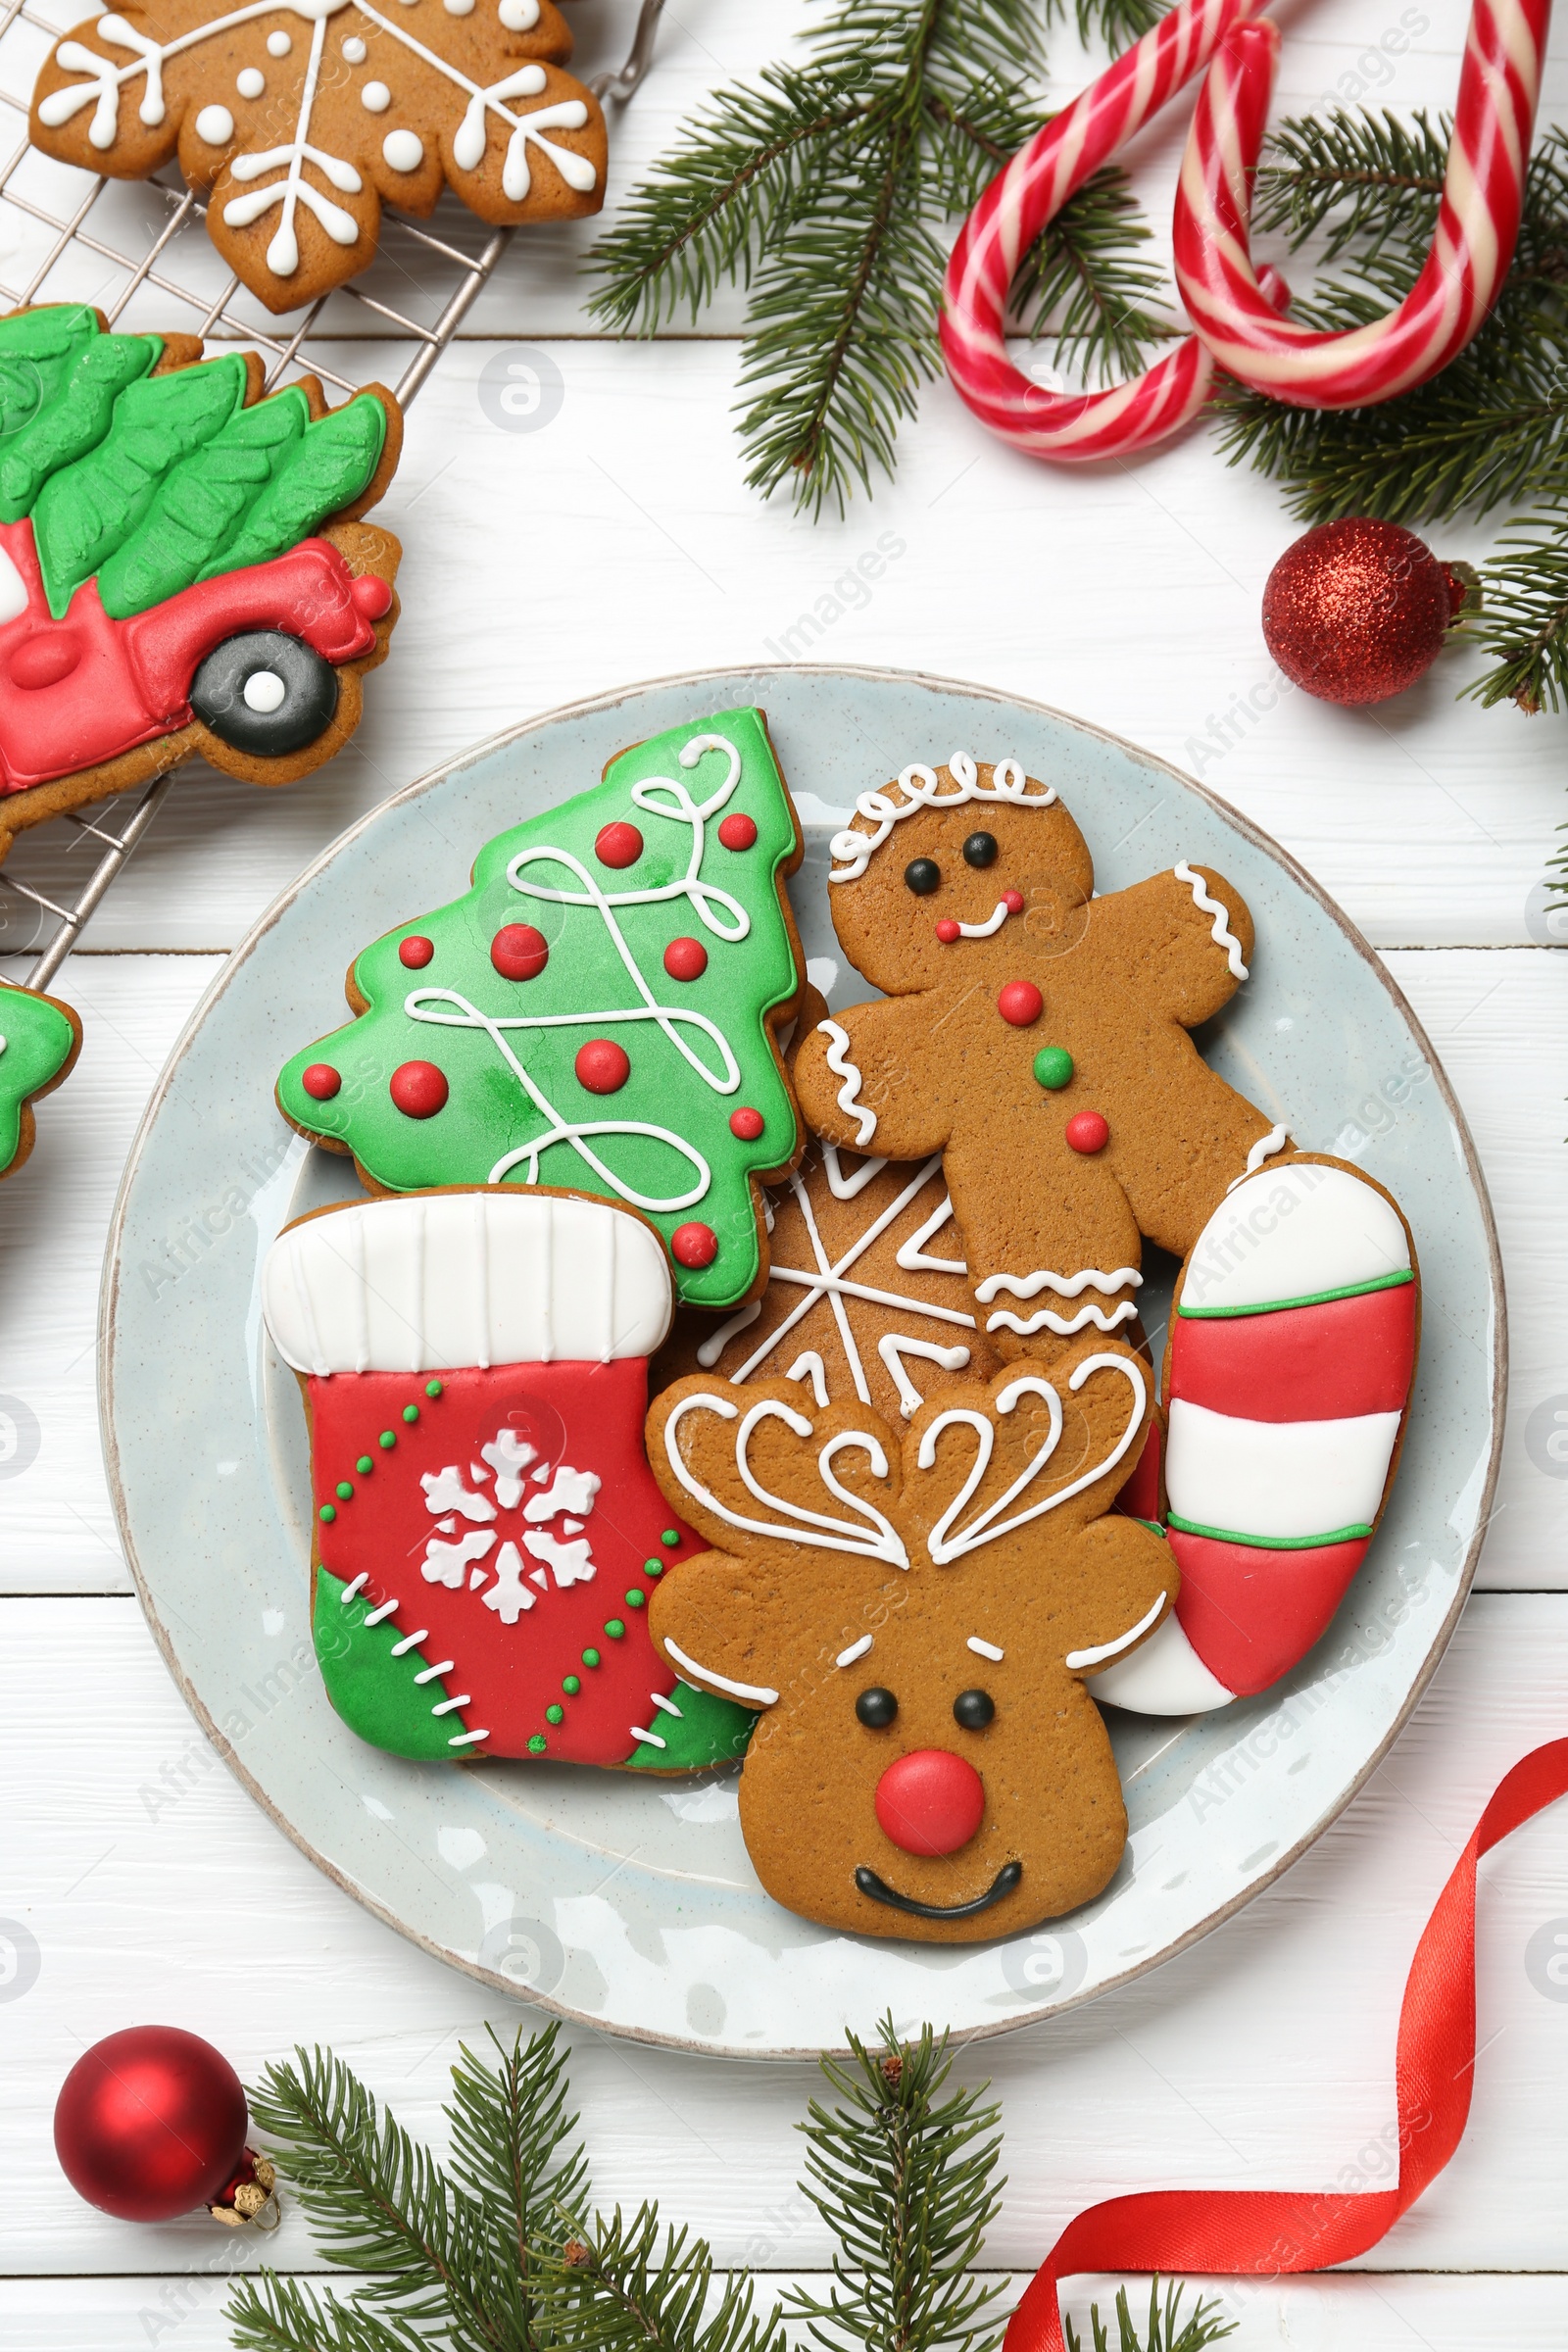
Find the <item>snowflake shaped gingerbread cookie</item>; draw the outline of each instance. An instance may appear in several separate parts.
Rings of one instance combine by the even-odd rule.
[[[479,218],[499,225],[580,217],[603,204],[607,133],[598,101],[562,67],[573,44],[553,0],[259,0],[212,15],[204,0],[131,4],[77,25],[58,43],[37,78],[29,133],[43,153],[118,178],[146,178],[175,156],[188,184],[208,197],[208,231],[238,275],[274,313],[298,308],[361,271],[372,258],[383,203],[426,218],[447,183]]]

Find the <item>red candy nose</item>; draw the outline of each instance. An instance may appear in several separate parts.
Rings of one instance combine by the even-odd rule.
[[[363,574],[352,580],[350,593],[355,607],[366,618],[374,621],[382,617],[391,607],[393,592],[388,582],[374,574]]]
[[[950,1854],[967,1843],[980,1828],[986,1796],[981,1776],[968,1762],[949,1750],[927,1749],[905,1754],[882,1774],[873,1802],[880,1827],[889,1838],[906,1853],[929,1856]]]

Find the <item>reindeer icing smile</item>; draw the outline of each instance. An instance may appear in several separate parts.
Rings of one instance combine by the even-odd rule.
[[[1104,1513],[1141,1448],[1153,1407],[1146,1364],[1095,1338],[1068,1351],[1050,1377],[1012,1367],[989,1382],[948,1384],[897,1433],[858,1401],[819,1407],[795,1383],[751,1383],[739,1390],[697,1374],[658,1397],[647,1426],[648,1456],[668,1500],[713,1548],[685,1562],[654,1594],[649,1623],[656,1646],[682,1679],[759,1711],[740,1788],[742,1829],[762,1884],[784,1905],[827,1925],[875,1936],[972,1941],[1023,1929],[1093,1897],[1113,1874],[1125,1843],[1126,1816],[1107,1737],[1083,1680],[1145,1642],[1168,1613],[1180,1583],[1165,1542],[1139,1521]]]

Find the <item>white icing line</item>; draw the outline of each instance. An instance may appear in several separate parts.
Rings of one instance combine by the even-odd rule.
[[[447,1699],[432,1707],[430,1711],[433,1717],[439,1717],[463,1707],[470,1703],[469,1694],[463,1694]]]
[[[826,1385],[825,1368],[820,1354],[813,1350],[806,1350],[801,1353],[785,1373],[785,1378],[792,1381],[809,1380],[814,1401],[819,1408],[825,1408],[829,1400]]]
[[[829,1019],[818,1024],[818,1031],[830,1040],[825,1059],[829,1072],[845,1081],[836,1099],[839,1107],[847,1117],[855,1117],[858,1123],[855,1148],[862,1150],[875,1134],[877,1122],[876,1114],[858,1101],[863,1075],[849,1057],[850,1036],[839,1023]]]
[[[386,1618],[395,1613],[401,1603],[394,1597],[367,1615],[363,1622],[365,1628],[368,1628],[378,1625]]]
[[[395,1657],[403,1655],[409,1650],[416,1646],[428,1637],[427,1629],[423,1629],[411,1634],[395,1644],[389,1654]]]
[[[720,1396],[698,1392],[683,1397],[666,1418],[664,1436],[665,1451],[674,1474],[685,1490],[722,1520],[740,1530],[858,1556],[880,1558],[906,1570],[908,1559],[897,1532],[874,1506],[846,1492],[831,1474],[830,1463],[839,1451],[852,1446],[866,1453],[873,1475],[884,1480],[890,1472],[886,1456],[874,1434],[851,1430],[838,1433],[818,1451],[817,1472],[825,1488],[869,1525],[861,1529],[791,1503],[760,1486],[746,1458],[752,1431],[762,1418],[779,1418],[798,1439],[813,1436],[813,1424],[782,1403],[766,1397],[741,1418],[739,1407]],[[748,1518],[732,1511],[696,1479],[680,1452],[677,1441],[678,1426],[688,1412],[701,1406],[739,1424],[735,1440],[735,1464],[742,1481],[759,1501],[797,1523],[793,1526]]]
[[[884,1157],[870,1156],[849,1177],[843,1176],[838,1146],[825,1142],[821,1148],[822,1162],[833,1198],[845,1201],[853,1200],[873,1181],[875,1176],[890,1162]]]
[[[667,1741],[649,1728],[630,1726],[631,1736],[643,1742],[662,1750],[667,1748]]]
[[[928,1471],[935,1465],[937,1437],[948,1427],[960,1424],[973,1428],[979,1438],[976,1458],[960,1491],[929,1532],[925,1544],[930,1557],[937,1565],[946,1565],[980,1544],[1005,1536],[1069,1500],[1120,1463],[1141,1426],[1148,1396],[1143,1368],[1134,1357],[1100,1352],[1081,1361],[1068,1382],[1074,1394],[1096,1370],[1112,1369],[1125,1378],[1133,1392],[1133,1410],[1120,1439],[1109,1454],[1069,1484],[1011,1518],[993,1523],[1025,1491],[1053,1456],[1060,1438],[1063,1417],[1059,1396],[1049,1382],[1034,1374],[1012,1381],[996,1395],[996,1411],[1010,1414],[1023,1394],[1036,1394],[1047,1402],[1051,1424],[1045,1442],[1010,1488],[950,1541],[949,1530],[978,1489],[995,1449],[992,1420],[972,1408],[953,1408],[935,1417],[923,1433],[917,1455],[917,1468]]]
[[[904,1365],[905,1354],[922,1358],[949,1372],[961,1370],[970,1361],[970,1349],[962,1345],[946,1348],[904,1335],[889,1333],[878,1342],[878,1352],[898,1391],[903,1417],[908,1420],[924,1400],[923,1395],[916,1389]]]
[[[968,1637],[965,1646],[971,1651],[993,1662],[1001,1662],[1005,1654],[1003,1648],[977,1637]]]
[[[344,1589],[340,1596],[341,1601],[345,1605],[356,1596],[368,1580],[368,1571],[362,1571]]]
[[[856,813],[876,828],[870,835],[849,829],[834,836],[829,845],[829,858],[841,862],[828,875],[832,884],[861,878],[873,852],[885,842],[897,824],[924,808],[949,808],[976,800],[1005,802],[1015,806],[1047,808],[1055,804],[1057,795],[1049,785],[1033,795],[1027,791],[1028,780],[1018,760],[1009,755],[994,764],[991,785],[981,786],[973,756],[961,751],[952,754],[947,768],[956,790],[939,791],[937,773],[924,763],[914,762],[902,771],[894,788],[906,795],[902,802],[892,800],[886,791],[870,791],[857,797]]]
[[[873,1647],[873,1636],[865,1635],[838,1654],[835,1661],[837,1667],[846,1668],[867,1653]]]
[[[458,1747],[488,1739],[490,1736],[487,1730],[474,1730],[455,1736],[449,1740],[449,1746]]]
[[[1286,1147],[1289,1141],[1288,1131],[1283,1124],[1278,1124],[1252,1146],[1249,1152],[1244,1172],[1227,1187],[1227,1193],[1233,1191],[1260,1169],[1265,1161]]]
[[[658,1692],[650,1692],[650,1698],[653,1706],[679,1719],[682,1717],[682,1711],[672,1699]]]
[[[1165,1605],[1167,1594],[1162,1591],[1155,1602],[1133,1629],[1107,1643],[1066,1654],[1064,1662],[1069,1670],[1078,1671],[1098,1665],[1121,1653],[1133,1645],[1154,1625]]]
[[[439,1664],[430,1665],[416,1675],[414,1679],[416,1685],[421,1685],[455,1670],[455,1661],[450,1659]]]
[[[992,937],[1002,927],[1011,910],[1004,899],[998,902],[991,917],[983,924],[958,923],[958,931],[961,938],[976,939]]]
[[[742,1684],[701,1666],[666,1636],[662,1646],[691,1677],[730,1695],[766,1706],[777,1703],[779,1694],[776,1690]]]
[[[1242,959],[1239,941],[1229,929],[1225,906],[1207,892],[1201,876],[1184,859],[1173,868],[1174,877],[1191,888],[1196,906],[1200,911],[1214,915],[1211,934],[1214,943],[1225,951],[1230,970],[1239,981],[1249,979],[1249,968]]]
[[[1044,1268],[1019,1278],[1001,1271],[985,1278],[975,1289],[975,1298],[979,1303],[989,1304],[1004,1289],[1019,1299],[1030,1299],[1046,1287],[1064,1298],[1075,1298],[1090,1287],[1110,1298],[1123,1288],[1142,1288],[1144,1278],[1139,1270],[1131,1265],[1107,1271],[1089,1267],[1067,1277]]]
[[[924,1270],[960,1276],[967,1275],[967,1261],[931,1256],[924,1247],[946,1226],[955,1214],[951,1196],[945,1196],[940,1205],[912,1236],[901,1244],[896,1253],[896,1262],[906,1270]],[[976,1295],[985,1302],[984,1291]]]
[[[1104,1333],[1112,1333],[1123,1321],[1133,1318],[1137,1312],[1136,1304],[1126,1300],[1110,1313],[1092,1303],[1085,1305],[1070,1319],[1058,1315],[1049,1309],[1040,1309],[1029,1319],[1021,1319],[1005,1309],[989,1316],[986,1326],[987,1332],[1007,1329],[1021,1336],[1030,1336],[1044,1327],[1065,1338],[1091,1325]]]

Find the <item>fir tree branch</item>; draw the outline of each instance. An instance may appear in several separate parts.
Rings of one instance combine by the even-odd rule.
[[[367,2313],[330,2295],[320,2295],[303,2282],[265,2272],[236,2280],[225,2313],[240,2352],[429,2352],[430,2336],[396,2314]]]
[[[577,2352],[788,2352],[776,2312],[759,2316],[749,2275],[725,2278],[716,2309],[707,2310],[716,2281],[709,2244],[681,2230],[661,2230],[657,2204],[647,2203],[627,2222],[619,2210],[589,2225],[563,2211],[562,2224],[570,2230],[558,2256],[542,2270],[541,2300],[550,2317],[553,2340]]]
[[[1107,46],[1115,57],[1156,24],[1167,11],[1168,0],[1072,0],[1072,13],[1080,39],[1086,44],[1097,38]],[[1066,0],[1048,0],[1048,19],[1066,16]]]
[[[1126,2287],[1118,2290],[1115,2309],[1119,2337],[1114,2352],[1203,2352],[1203,2348],[1236,2332],[1238,2322],[1223,2320],[1218,2299],[1200,2299],[1189,2318],[1177,2329],[1184,2287],[1168,2284],[1162,2307],[1159,2298],[1159,2278],[1152,2278],[1147,2336],[1140,2336],[1133,2322]],[[1111,2352],[1109,2337],[1097,2305],[1091,2305],[1092,2352]],[[1082,2352],[1081,2342],[1069,2318],[1064,2328],[1068,2352]]]
[[[824,2352],[842,2352],[851,2345],[877,2352],[992,2352],[1002,2333],[992,2311],[1004,2283],[968,2276],[1000,2203],[998,2107],[982,2104],[984,2091],[961,2089],[941,2097],[952,2068],[946,2035],[937,2040],[928,2026],[913,2044],[901,2044],[889,2017],[882,2022],[875,2050],[850,2035],[854,2066],[823,2060],[823,2071],[839,2101],[831,2110],[813,2100],[804,2132],[810,2145],[804,2187],[838,2241],[833,2289],[825,2301],[802,2287],[791,2290],[783,2306]]]
[[[1076,191],[1028,250],[1013,286],[1012,308],[1034,340],[1051,334],[1060,355],[1106,383],[1133,375],[1146,367],[1149,348],[1183,331],[1149,307],[1162,299],[1161,274],[1135,257],[1152,238],[1123,174],[1116,167],[1105,167]]]
[[[578,2119],[566,2113],[566,2051],[553,2023],[524,2043],[520,2027],[510,2049],[487,2028],[498,2064],[486,2067],[463,2044],[460,2063],[453,2068],[451,2175],[488,2225],[492,2243],[491,2276],[505,2304],[510,2339],[540,2351],[535,2268],[541,2249],[554,2249],[560,2239],[559,2209],[577,2206],[588,2194],[588,2168],[580,2147],[571,2142]]]
[[[1499,554],[1482,569],[1485,619],[1481,631],[1482,643],[1496,659],[1494,667],[1464,691],[1487,707],[1510,700],[1528,714],[1568,707],[1568,519],[1561,510],[1517,523],[1502,536]],[[1561,868],[1565,861],[1561,855],[1552,862]]]

